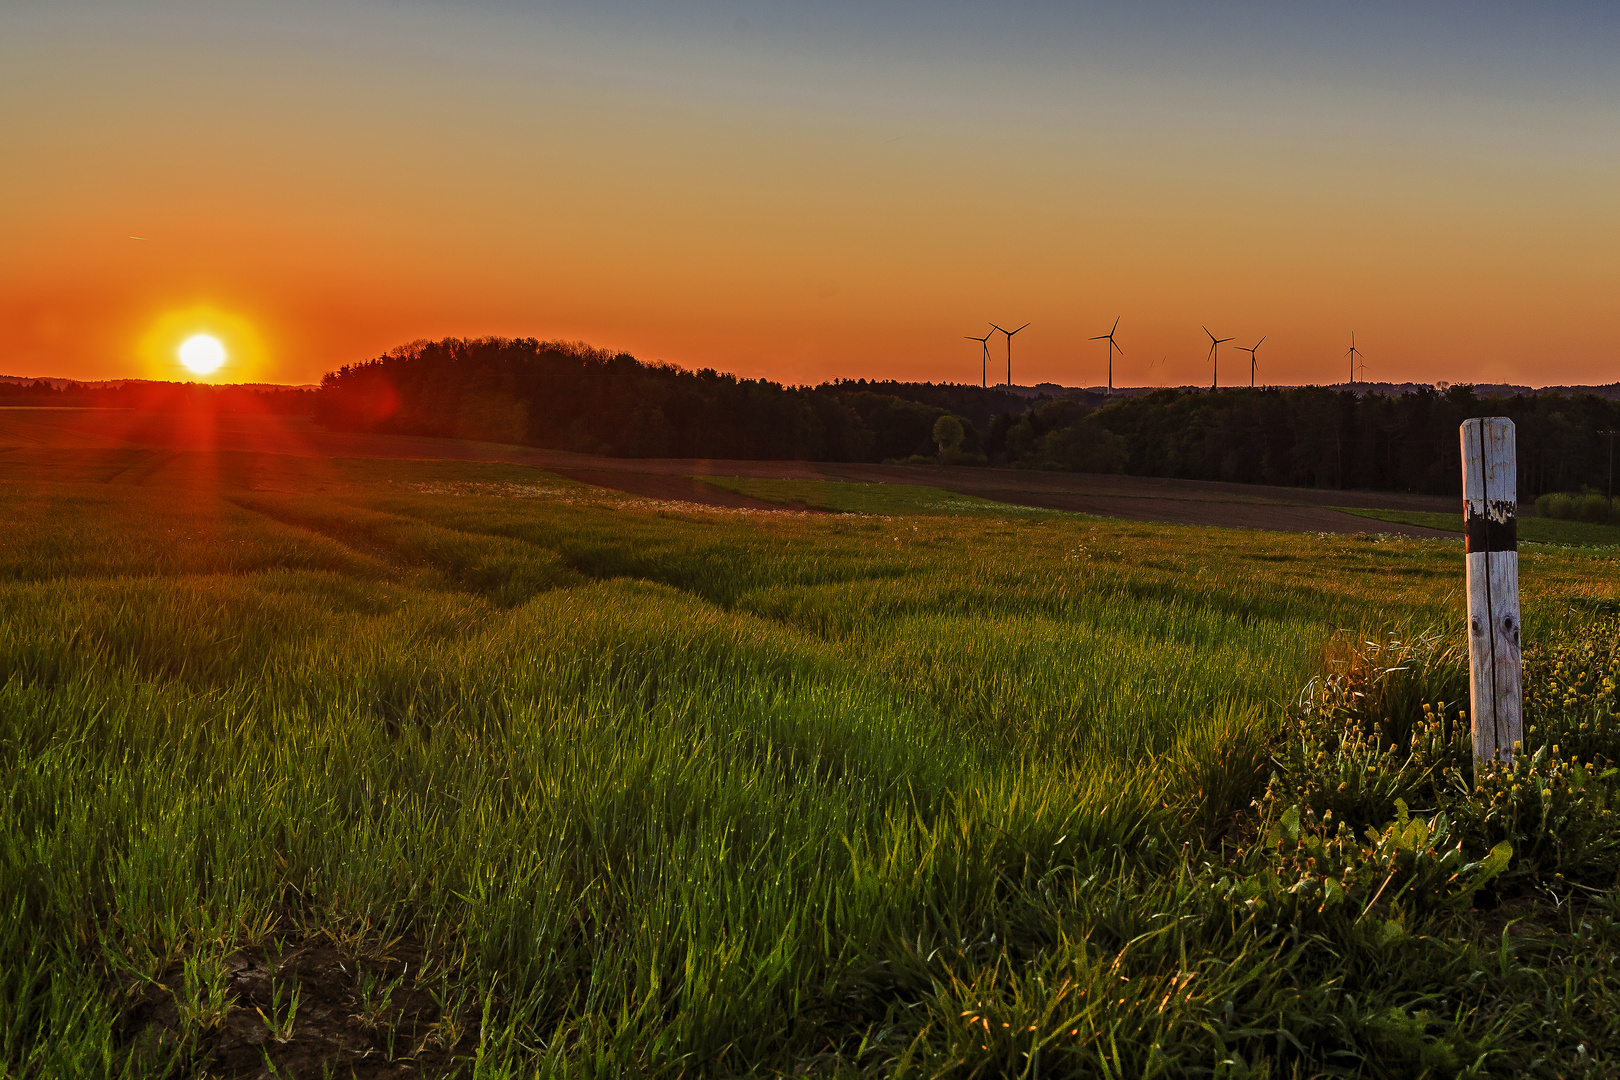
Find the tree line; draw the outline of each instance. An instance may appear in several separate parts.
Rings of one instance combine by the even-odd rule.
[[[950,409],[878,389],[884,384],[846,382],[803,388],[722,373],[708,367],[694,372],[665,364],[650,364],[580,343],[501,338],[459,339],[412,343],[369,361],[347,366],[324,376],[316,403],[316,419],[330,427],[487,440],[614,456],[734,459],[793,459],[854,462],[891,460],[938,453],[932,435],[936,420]],[[975,431],[966,432],[955,460],[984,462]]]
[[[1608,442],[1599,431],[1620,429],[1620,403],[1590,394],[1524,394],[1508,397],[1479,396],[1466,384],[1388,395],[1315,387],[1222,390],[1168,389],[1113,401],[1085,392],[1031,399],[1008,391],[967,386],[846,380],[805,387],[657,364],[571,342],[491,338],[417,342],[326,375],[315,400],[315,416],[329,427],[491,440],[617,456],[846,461],[947,460],[959,463],[1329,488],[1357,488],[1455,494],[1460,484],[1459,424],[1472,416],[1506,415],[1517,423],[1521,496],[1607,484]],[[936,438],[936,422],[946,415],[962,423],[962,438],[949,447]]]
[[[0,381],[0,405],[16,407],[54,407],[119,408],[154,412],[208,410],[229,413],[273,413],[285,415],[309,415],[315,408],[316,391],[312,389],[275,386],[218,385],[138,380],[116,383],[88,384],[69,382],[59,385],[46,379]]]
[[[1620,402],[1587,393],[1478,396],[1470,385],[1452,385],[1442,392],[1427,386],[1397,397],[1318,387],[1210,390],[1168,389],[1095,407],[1067,400],[1049,401],[1018,415],[1004,414],[993,421],[983,441],[990,461],[1014,466],[1120,472],[1137,475],[1325,488],[1355,488],[1443,494],[1459,494],[1461,461],[1458,429],[1463,420],[1479,416],[1507,416],[1516,424],[1520,497],[1607,485],[1610,446],[1602,431],[1620,429]]]

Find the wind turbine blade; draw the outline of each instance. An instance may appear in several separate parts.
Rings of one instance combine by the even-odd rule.
[[[1257,349],[1263,342],[1266,338],[1266,336],[1263,336],[1253,349]]]
[[[1021,326],[1016,330],[1012,333],[1016,333],[1027,327],[1031,323],[1027,322]]]
[[[1213,342],[1214,340],[1214,335],[1208,331],[1207,326],[1203,328],[1206,334],[1210,337]]]
[[[1117,329],[1119,323],[1122,316],[1117,316],[1115,323],[1111,328],[1109,336],[1111,336]]]
[[[1089,338],[1088,340],[1104,340],[1109,338],[1109,335],[1100,335],[1093,337]]]
[[[1113,348],[1123,355],[1124,350],[1116,344],[1112,344],[1112,338],[1109,338]]]

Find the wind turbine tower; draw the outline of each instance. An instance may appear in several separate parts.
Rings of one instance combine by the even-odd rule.
[[[1350,381],[1353,385],[1356,381],[1357,358],[1361,355],[1356,346],[1354,331],[1351,334],[1351,344],[1346,354],[1350,360]]]
[[[981,338],[968,335],[963,336],[968,340],[974,340],[980,342],[982,347],[982,361],[981,382],[982,388],[987,388],[988,341],[995,331],[993,330]]]
[[[1012,386],[1011,379],[1011,337],[1031,324],[1027,323],[1014,330],[1009,331],[991,322],[993,329],[1001,332],[1006,336],[1007,352],[1007,386],[1010,392]]]
[[[1251,388],[1255,387],[1255,375],[1257,367],[1256,351],[1265,339],[1264,335],[1254,347],[1236,347],[1241,351],[1248,351],[1251,355]]]
[[[1218,345],[1234,339],[1230,338],[1216,338],[1205,326],[1204,328],[1211,341],[1209,358],[1214,364],[1212,376],[1212,390],[1218,388]]]
[[[1116,316],[1116,322],[1107,334],[1095,336],[1088,340],[1106,340],[1108,344],[1108,396],[1112,395],[1112,358],[1116,348],[1122,356],[1124,350],[1116,345],[1114,336],[1121,318]]]

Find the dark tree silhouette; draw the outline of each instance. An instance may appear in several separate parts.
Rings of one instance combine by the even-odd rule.
[[[1601,430],[1620,426],[1620,402],[1588,393],[1546,393],[1480,398],[1469,385],[1454,385],[1442,392],[1427,386],[1398,396],[1315,387],[1223,390],[1163,390],[1096,408],[1060,401],[997,417],[988,425],[985,446],[992,464],[1091,471],[1120,471],[1140,475],[1326,488],[1361,488],[1445,494],[1460,493],[1459,424],[1474,416],[1508,416],[1516,423],[1521,497],[1603,484],[1607,462]],[[1108,444],[1101,434],[1113,435],[1119,443]]]
[[[927,460],[989,461],[992,465],[1330,488],[1365,488],[1451,494],[1459,491],[1458,425],[1469,416],[1508,415],[1518,426],[1521,495],[1603,484],[1608,457],[1599,431],[1620,428],[1620,402],[1588,393],[1543,393],[1480,397],[1471,386],[1414,387],[1404,394],[1316,387],[1207,390],[1165,389],[1126,399],[1076,392],[1053,398],[971,386],[844,380],[807,388],[740,378],[707,368],[694,372],[567,342],[490,338],[419,342],[327,375],[316,399],[318,419],[332,427],[486,439],[615,455],[846,461]],[[963,423],[963,442],[953,455],[941,450],[935,426],[945,416]]]
[[[317,401],[316,418],[329,427],[481,439],[620,456],[851,461],[879,461],[933,453],[932,428],[947,408],[868,389],[869,384],[841,383],[812,388],[739,378],[707,368],[694,372],[568,342],[489,338],[415,342],[371,361],[345,367],[324,377]],[[978,451],[978,438],[970,423],[964,423],[966,449]]]

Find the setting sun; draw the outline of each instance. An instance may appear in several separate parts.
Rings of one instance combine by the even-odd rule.
[[[184,341],[179,348],[179,354],[181,361],[188,370],[200,375],[208,375],[219,369],[226,359],[226,350],[222,343],[215,337],[205,334],[197,334]]]
[[[211,382],[253,382],[262,378],[270,351],[254,320],[238,312],[214,304],[200,303],[170,310],[156,317],[140,336],[134,352],[144,365],[147,379]]]

